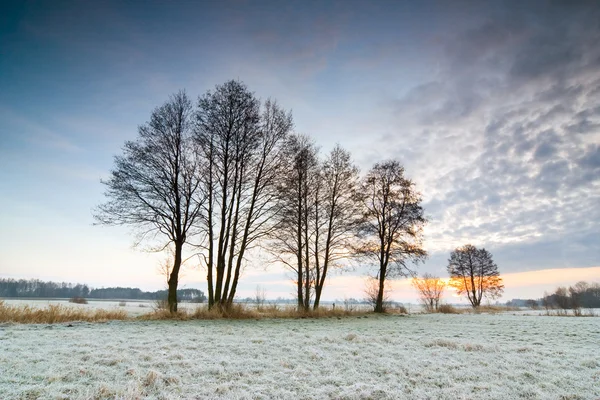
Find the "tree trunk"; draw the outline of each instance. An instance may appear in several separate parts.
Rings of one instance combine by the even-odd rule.
[[[172,314],[177,312],[177,298],[178,276],[180,270],[182,259],[182,242],[175,242],[175,254],[173,268],[169,277],[168,284],[168,304],[170,313]]]
[[[382,270],[379,275],[379,288],[378,292],[377,299],[374,311],[378,313],[382,313],[385,312],[384,306],[383,304],[384,292],[385,272]]]

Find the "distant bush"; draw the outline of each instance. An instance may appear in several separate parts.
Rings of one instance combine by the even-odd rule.
[[[69,299],[70,304],[71,303],[80,304],[88,304],[88,300],[82,297],[73,297]]]
[[[404,305],[400,304],[394,304],[392,309],[394,313],[404,314],[408,314],[408,310],[407,309]],[[390,308],[388,308],[388,311],[390,311]]]
[[[119,306],[122,307],[124,307],[128,304],[124,301],[120,301],[122,302],[119,302]]]
[[[153,301],[152,308],[156,311],[160,311],[169,310],[168,300],[166,298],[162,298]]]
[[[439,313],[450,314],[459,314],[460,312],[458,309],[453,306],[449,304],[441,304],[440,306],[439,304],[438,311]]]

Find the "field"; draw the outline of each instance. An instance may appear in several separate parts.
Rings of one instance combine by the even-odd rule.
[[[332,399],[595,399],[600,398],[600,318],[550,317],[505,313],[501,314],[459,315],[425,314],[408,316],[392,315],[342,318],[188,321],[117,321],[102,323],[22,324],[1,324],[0,329],[0,399],[196,399],[213,398],[236,399],[267,399],[271,398]]]

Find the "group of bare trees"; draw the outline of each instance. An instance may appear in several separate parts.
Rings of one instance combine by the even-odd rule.
[[[561,313],[566,313],[570,308],[575,315],[581,315],[581,308],[600,308],[600,283],[590,283],[581,281],[572,286],[566,287],[557,287],[553,294],[544,293],[544,297],[540,301],[543,307],[548,311],[551,309],[556,309]],[[537,307],[538,301],[533,300]]]
[[[454,289],[457,295],[466,296],[472,306],[476,308],[480,306],[483,298],[496,299],[503,293],[504,286],[497,267],[490,252],[483,248],[479,249],[472,245],[466,245],[456,249],[452,252],[448,261],[447,270],[450,276],[449,283],[444,282],[440,277],[425,273],[422,278],[414,277],[412,283],[417,290],[422,303],[428,311],[432,312],[437,310],[445,288],[448,286]]]
[[[318,308],[329,269],[338,260],[350,257],[353,252],[356,227],[359,221],[358,215],[357,190],[359,179],[359,170],[352,162],[350,153],[338,145],[322,160],[317,146],[309,137],[302,135],[295,135],[290,138],[285,159],[287,163],[286,171],[279,178],[279,202],[281,209],[275,219],[276,234],[270,244],[270,249],[279,261],[292,270],[296,277],[297,303],[299,309],[307,310],[311,307]]]
[[[115,166],[105,184],[107,201],[96,209],[95,218],[99,224],[133,226],[137,228],[136,244],[149,243],[148,249],[158,251],[169,249],[173,255],[173,265],[167,268],[168,302],[171,313],[177,311],[177,285],[182,264],[196,253],[207,273],[209,307],[231,307],[244,265],[251,260],[252,248],[266,249],[293,272],[296,281],[298,309],[318,308],[328,274],[339,260],[355,257],[374,261],[377,266],[378,293],[375,310],[382,311],[386,278],[406,274],[409,270],[406,263],[422,260],[426,255],[422,245],[422,230],[426,221],[414,183],[405,177],[403,167],[396,160],[377,164],[362,179],[348,152],[339,145],[323,157],[318,147],[309,137],[293,133],[292,116],[272,100],[260,101],[242,82],[230,81],[199,97],[195,106],[184,92],[176,93],[163,105],[152,112],[150,120],[140,127],[137,140],[125,142],[122,155],[115,157]],[[184,249],[190,254],[183,257]]]

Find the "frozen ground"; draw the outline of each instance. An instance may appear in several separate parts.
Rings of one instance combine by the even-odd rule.
[[[407,316],[371,316],[367,318],[228,321],[224,320],[179,322],[167,321],[87,323],[48,325],[0,325],[0,399],[115,399],[206,399],[210,398],[239,399],[387,399],[600,399],[600,318],[591,318],[503,315],[424,315]]]

